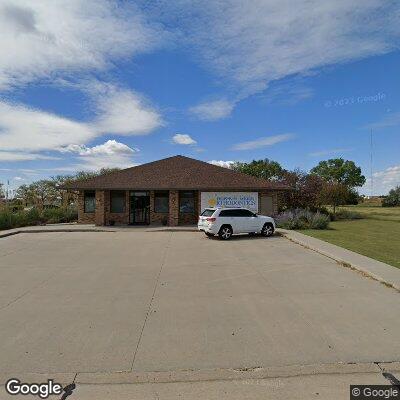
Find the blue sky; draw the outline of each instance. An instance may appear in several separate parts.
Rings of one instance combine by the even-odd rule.
[[[52,1],[0,0],[0,182],[10,182],[10,188],[49,176],[105,167],[126,167],[177,154],[181,154],[227,166],[230,162],[266,158],[279,161],[284,167],[308,170],[324,159],[339,157],[354,160],[368,178],[370,174],[370,131],[373,135],[373,154],[374,194],[383,194],[400,182],[400,88],[399,67],[400,5],[393,1],[369,0],[359,4],[353,1],[339,0],[334,2],[265,0],[239,1],[211,1],[206,3],[186,0],[148,2],[144,1],[66,0]],[[369,195],[371,186],[369,180],[360,191]]]

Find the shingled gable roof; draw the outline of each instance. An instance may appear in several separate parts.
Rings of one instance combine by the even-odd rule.
[[[209,163],[183,156],[175,156],[106,174],[96,177],[78,181],[63,185],[62,188],[67,189],[123,189],[146,190],[156,189],[157,190],[167,189],[218,190],[259,190],[264,189],[283,190],[288,188],[284,185],[279,183],[269,181],[238,172],[233,171],[227,168],[216,166]]]

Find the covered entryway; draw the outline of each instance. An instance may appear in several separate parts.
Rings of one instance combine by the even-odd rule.
[[[145,191],[131,191],[129,198],[129,210],[130,208],[129,217],[129,224],[150,224],[150,197],[149,192]]]

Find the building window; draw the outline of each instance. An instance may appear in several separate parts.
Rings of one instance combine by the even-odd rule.
[[[94,213],[95,211],[95,191],[85,191],[84,194],[84,212],[87,213]]]
[[[169,194],[168,190],[163,192],[155,192],[154,195],[154,212],[159,213],[168,213],[169,211]]]
[[[194,192],[180,192],[179,201],[179,212],[182,213],[195,213],[195,197]]]
[[[125,211],[126,198],[125,193],[124,191],[111,191],[110,194],[110,205],[111,213],[124,213]]]

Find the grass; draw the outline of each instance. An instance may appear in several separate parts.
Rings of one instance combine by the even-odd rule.
[[[385,208],[374,206],[367,206],[360,205],[356,206],[347,206],[343,208],[361,213],[365,219],[353,220],[344,220],[331,222],[328,230],[302,230],[301,233],[320,239],[356,252],[391,265],[400,268],[400,207]]]

